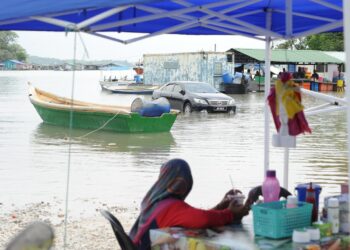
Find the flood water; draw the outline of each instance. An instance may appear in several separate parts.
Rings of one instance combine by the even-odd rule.
[[[72,133],[70,189],[69,197],[71,210],[79,214],[83,211],[88,211],[101,203],[129,207],[140,203],[143,196],[157,177],[160,165],[166,160],[176,157],[181,157],[188,161],[193,171],[194,187],[188,198],[188,202],[196,206],[211,207],[217,203],[231,186],[229,175],[233,178],[234,185],[246,193],[253,187],[262,183],[263,179],[264,144],[263,119],[264,93],[251,93],[244,95],[233,95],[237,103],[237,111],[236,115],[194,113],[189,116],[179,115],[170,133],[146,134],[121,134],[99,131],[83,138],[89,131],[76,129]],[[59,206],[64,205],[67,175],[68,153],[68,129],[44,124],[29,101],[27,82],[50,92],[69,97],[71,92],[72,72],[48,71],[4,72],[0,72],[0,199],[4,211],[14,206],[19,207],[32,202],[47,202],[58,201]],[[297,183],[316,182],[322,186],[322,196],[336,194],[340,189],[339,184],[347,181],[346,115],[344,111],[331,114],[308,117],[309,124],[313,131],[312,135],[302,135],[297,138],[297,148],[290,150],[289,181],[291,190]],[[75,98],[86,101],[113,104],[129,104],[136,96],[112,94],[101,91],[99,84],[100,72],[96,71],[76,71]],[[283,182],[283,149],[271,148],[270,161],[271,168],[276,169],[279,180]],[[303,100],[305,106],[310,107],[323,102],[305,96]],[[271,134],[275,132],[271,122]]]

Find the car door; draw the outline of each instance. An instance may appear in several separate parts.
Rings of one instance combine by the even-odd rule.
[[[184,95],[181,93],[183,89],[182,89],[181,85],[177,84],[174,84],[174,86],[172,94],[172,101],[174,104],[173,108],[180,110],[184,109],[183,108],[183,101]]]
[[[170,104],[171,104],[171,108],[173,108],[174,104],[172,100],[172,93],[174,86],[174,84],[172,83],[167,84],[164,88],[162,88],[161,96],[167,98]]]

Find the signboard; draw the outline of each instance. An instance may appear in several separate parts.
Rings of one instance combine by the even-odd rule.
[[[179,64],[178,61],[165,61],[163,66],[165,70],[166,69],[177,69],[179,68]]]

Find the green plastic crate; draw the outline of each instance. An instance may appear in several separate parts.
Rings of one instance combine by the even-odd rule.
[[[278,201],[276,202],[263,203],[252,206],[253,213],[254,231],[255,235],[263,236],[275,239],[284,238],[292,236],[293,230],[297,228],[307,227],[311,225],[312,204],[304,202],[299,202],[298,207],[294,208],[286,208],[286,201]]]

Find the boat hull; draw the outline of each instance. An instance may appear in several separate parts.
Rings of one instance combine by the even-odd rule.
[[[169,132],[176,119],[177,114],[171,113],[166,113],[159,117],[144,117],[136,113],[125,114],[97,112],[91,112],[73,111],[72,126],[73,128],[94,129],[100,129],[122,133],[149,132]],[[32,102],[39,115],[45,123],[56,125],[69,127],[70,123],[70,118],[71,110],[56,109],[35,103]]]
[[[135,94],[148,95],[152,95],[153,91],[158,88],[158,86],[139,84],[127,84],[129,85],[123,84],[112,84],[109,82],[102,82],[101,80],[100,84],[102,89],[113,93],[124,94]]]
[[[127,94],[133,94],[148,95],[152,95],[153,91],[154,90],[108,90],[112,92],[112,93]]]

